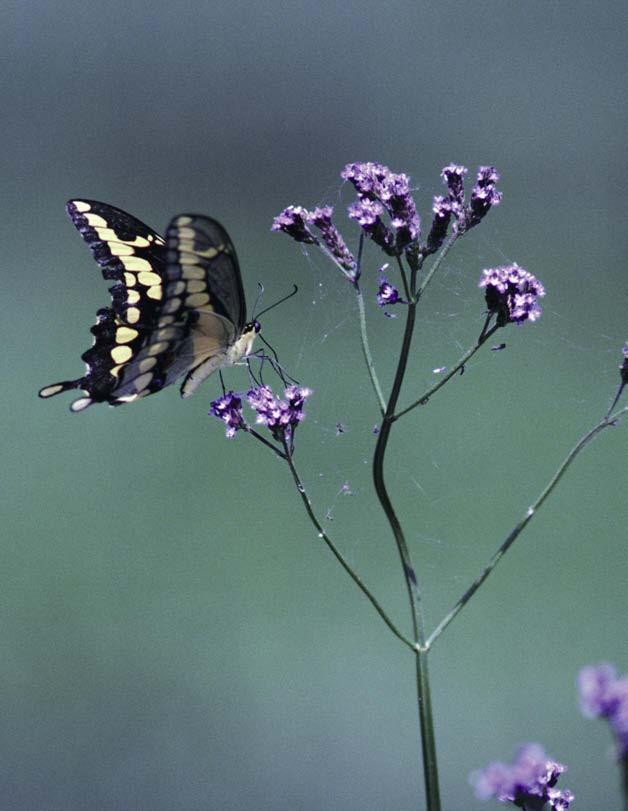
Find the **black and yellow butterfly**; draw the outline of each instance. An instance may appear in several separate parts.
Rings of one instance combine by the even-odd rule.
[[[182,397],[190,396],[204,379],[223,366],[233,365],[250,354],[255,336],[261,327],[255,319],[247,323],[244,291],[235,250],[225,230],[215,220],[199,215],[179,215],[170,222],[164,238],[137,219],[113,206],[90,200],[72,200],[67,205],[67,211],[101,268],[104,278],[113,281],[111,306],[98,310],[96,324],[90,329],[95,338],[93,346],[81,356],[88,367],[83,377],[46,386],[38,394],[45,399],[71,389],[82,389],[86,394],[71,404],[71,411],[78,412],[95,403],[104,402],[115,406],[130,402],[158,391],[184,377],[181,389]]]

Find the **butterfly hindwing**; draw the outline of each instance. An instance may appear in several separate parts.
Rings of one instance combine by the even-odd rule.
[[[98,311],[96,324],[91,328],[95,344],[81,356],[87,367],[84,377],[47,386],[39,392],[44,399],[70,389],[81,389],[88,395],[73,402],[70,410],[79,411],[97,401],[119,406],[160,390],[184,375],[191,376],[202,366],[203,372],[184,395],[193,391],[199,381],[224,363],[229,349],[238,338],[245,322],[245,302],[240,273],[233,245],[223,228],[215,221],[199,215],[180,215],[172,220],[165,239],[139,220],[112,206],[89,200],[71,200],[67,206],[68,214],[90,248],[106,279],[113,280],[111,306]]]

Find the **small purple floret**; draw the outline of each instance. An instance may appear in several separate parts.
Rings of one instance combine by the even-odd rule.
[[[520,749],[513,765],[495,761],[485,769],[470,775],[478,799],[496,798],[503,803],[510,803],[519,807],[539,808],[547,802],[553,811],[567,811],[574,795],[568,790],[560,790],[555,788],[558,778],[566,770],[565,766],[548,758],[541,746],[537,744],[527,744]]]
[[[267,426],[275,439],[280,440],[287,439],[291,441],[297,426],[304,418],[304,408],[306,399],[311,395],[312,391],[308,388],[292,385],[285,388],[284,400],[275,395],[269,386],[259,386],[248,391],[247,396],[249,404],[257,415],[257,423]]]
[[[384,265],[380,270],[380,282],[377,294],[377,306],[384,307],[400,303],[405,303],[401,297],[397,288],[389,282],[384,271],[389,265]]]
[[[310,214],[304,207],[291,205],[286,208],[278,215],[274,219],[271,227],[271,231],[283,231],[297,241],[312,244],[316,242],[316,238],[309,230],[307,226],[307,220]]]
[[[618,677],[614,666],[608,663],[602,663],[598,665],[586,667],[581,670],[578,679],[581,710],[586,717],[593,718],[602,717],[607,719],[614,733],[619,757],[628,759],[628,676]]]
[[[233,438],[238,430],[246,426],[242,413],[242,402],[240,397],[231,390],[221,397],[211,402],[209,414],[216,416],[226,424],[226,437]]]
[[[485,288],[485,296],[488,310],[497,314],[497,325],[502,326],[510,322],[522,324],[526,321],[535,322],[540,316],[542,311],[536,300],[545,295],[544,287],[534,276],[515,264],[483,270],[479,286]]]

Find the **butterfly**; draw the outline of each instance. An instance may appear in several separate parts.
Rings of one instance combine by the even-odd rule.
[[[247,322],[245,298],[237,257],[229,236],[218,222],[202,215],[182,214],[171,220],[164,238],[136,218],[108,204],[82,199],[67,202],[67,212],[100,266],[104,278],[114,282],[110,288],[111,306],[97,310],[97,322],[91,329],[95,344],[81,356],[87,367],[83,377],[46,386],[39,391],[39,397],[48,398],[72,389],[82,390],[85,395],[71,402],[70,411],[81,412],[94,403],[106,403],[115,406],[131,402],[161,390],[183,377],[181,396],[188,397],[211,374],[222,367],[232,365],[249,355],[260,326],[257,320]]]

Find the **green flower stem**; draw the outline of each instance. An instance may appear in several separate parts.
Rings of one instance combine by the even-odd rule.
[[[426,404],[430,398],[452,378],[459,370],[463,368],[468,361],[472,357],[488,338],[490,338],[499,327],[495,324],[491,329],[485,332],[483,331],[475,345],[468,350],[439,382],[426,391],[412,404],[396,414],[392,418],[393,421],[397,420],[418,406]]]
[[[401,632],[389,617],[383,608],[356,572],[352,568],[340,551],[326,533],[315,515],[311,502],[294,464],[293,458],[288,444],[284,439],[283,443],[285,458],[309,518],[316,529],[319,537],[323,540],[343,568],[364,594],[371,603],[384,622],[395,636],[416,654],[416,645]]]
[[[370,350],[367,333],[365,308],[363,295],[361,290],[357,283],[354,285],[358,307],[361,341],[361,345],[370,380],[378,401],[380,412],[383,417],[386,409],[386,404],[375,368]]]
[[[378,437],[373,460],[373,477],[376,493],[392,530],[402,565],[410,605],[416,654],[415,659],[418,709],[422,743],[422,755],[427,811],[437,811],[441,809],[437,761],[427,662],[424,625],[420,590],[403,531],[387,491],[384,474],[385,455],[393,422],[393,418],[407,365],[414,328],[417,302],[413,297],[408,304],[403,340],[392,388]],[[418,265],[411,268],[410,290],[415,290]]]
[[[483,571],[465,592],[451,610],[428,637],[425,647],[429,649],[447,627],[460,612],[491,573],[503,556],[530,521],[561,479],[567,469],[589,442],[598,434],[605,429],[614,426],[628,411],[628,405],[614,414],[603,418],[600,422],[582,437],[566,457],[534,503],[529,507],[524,516],[513,529],[494,554]]]

